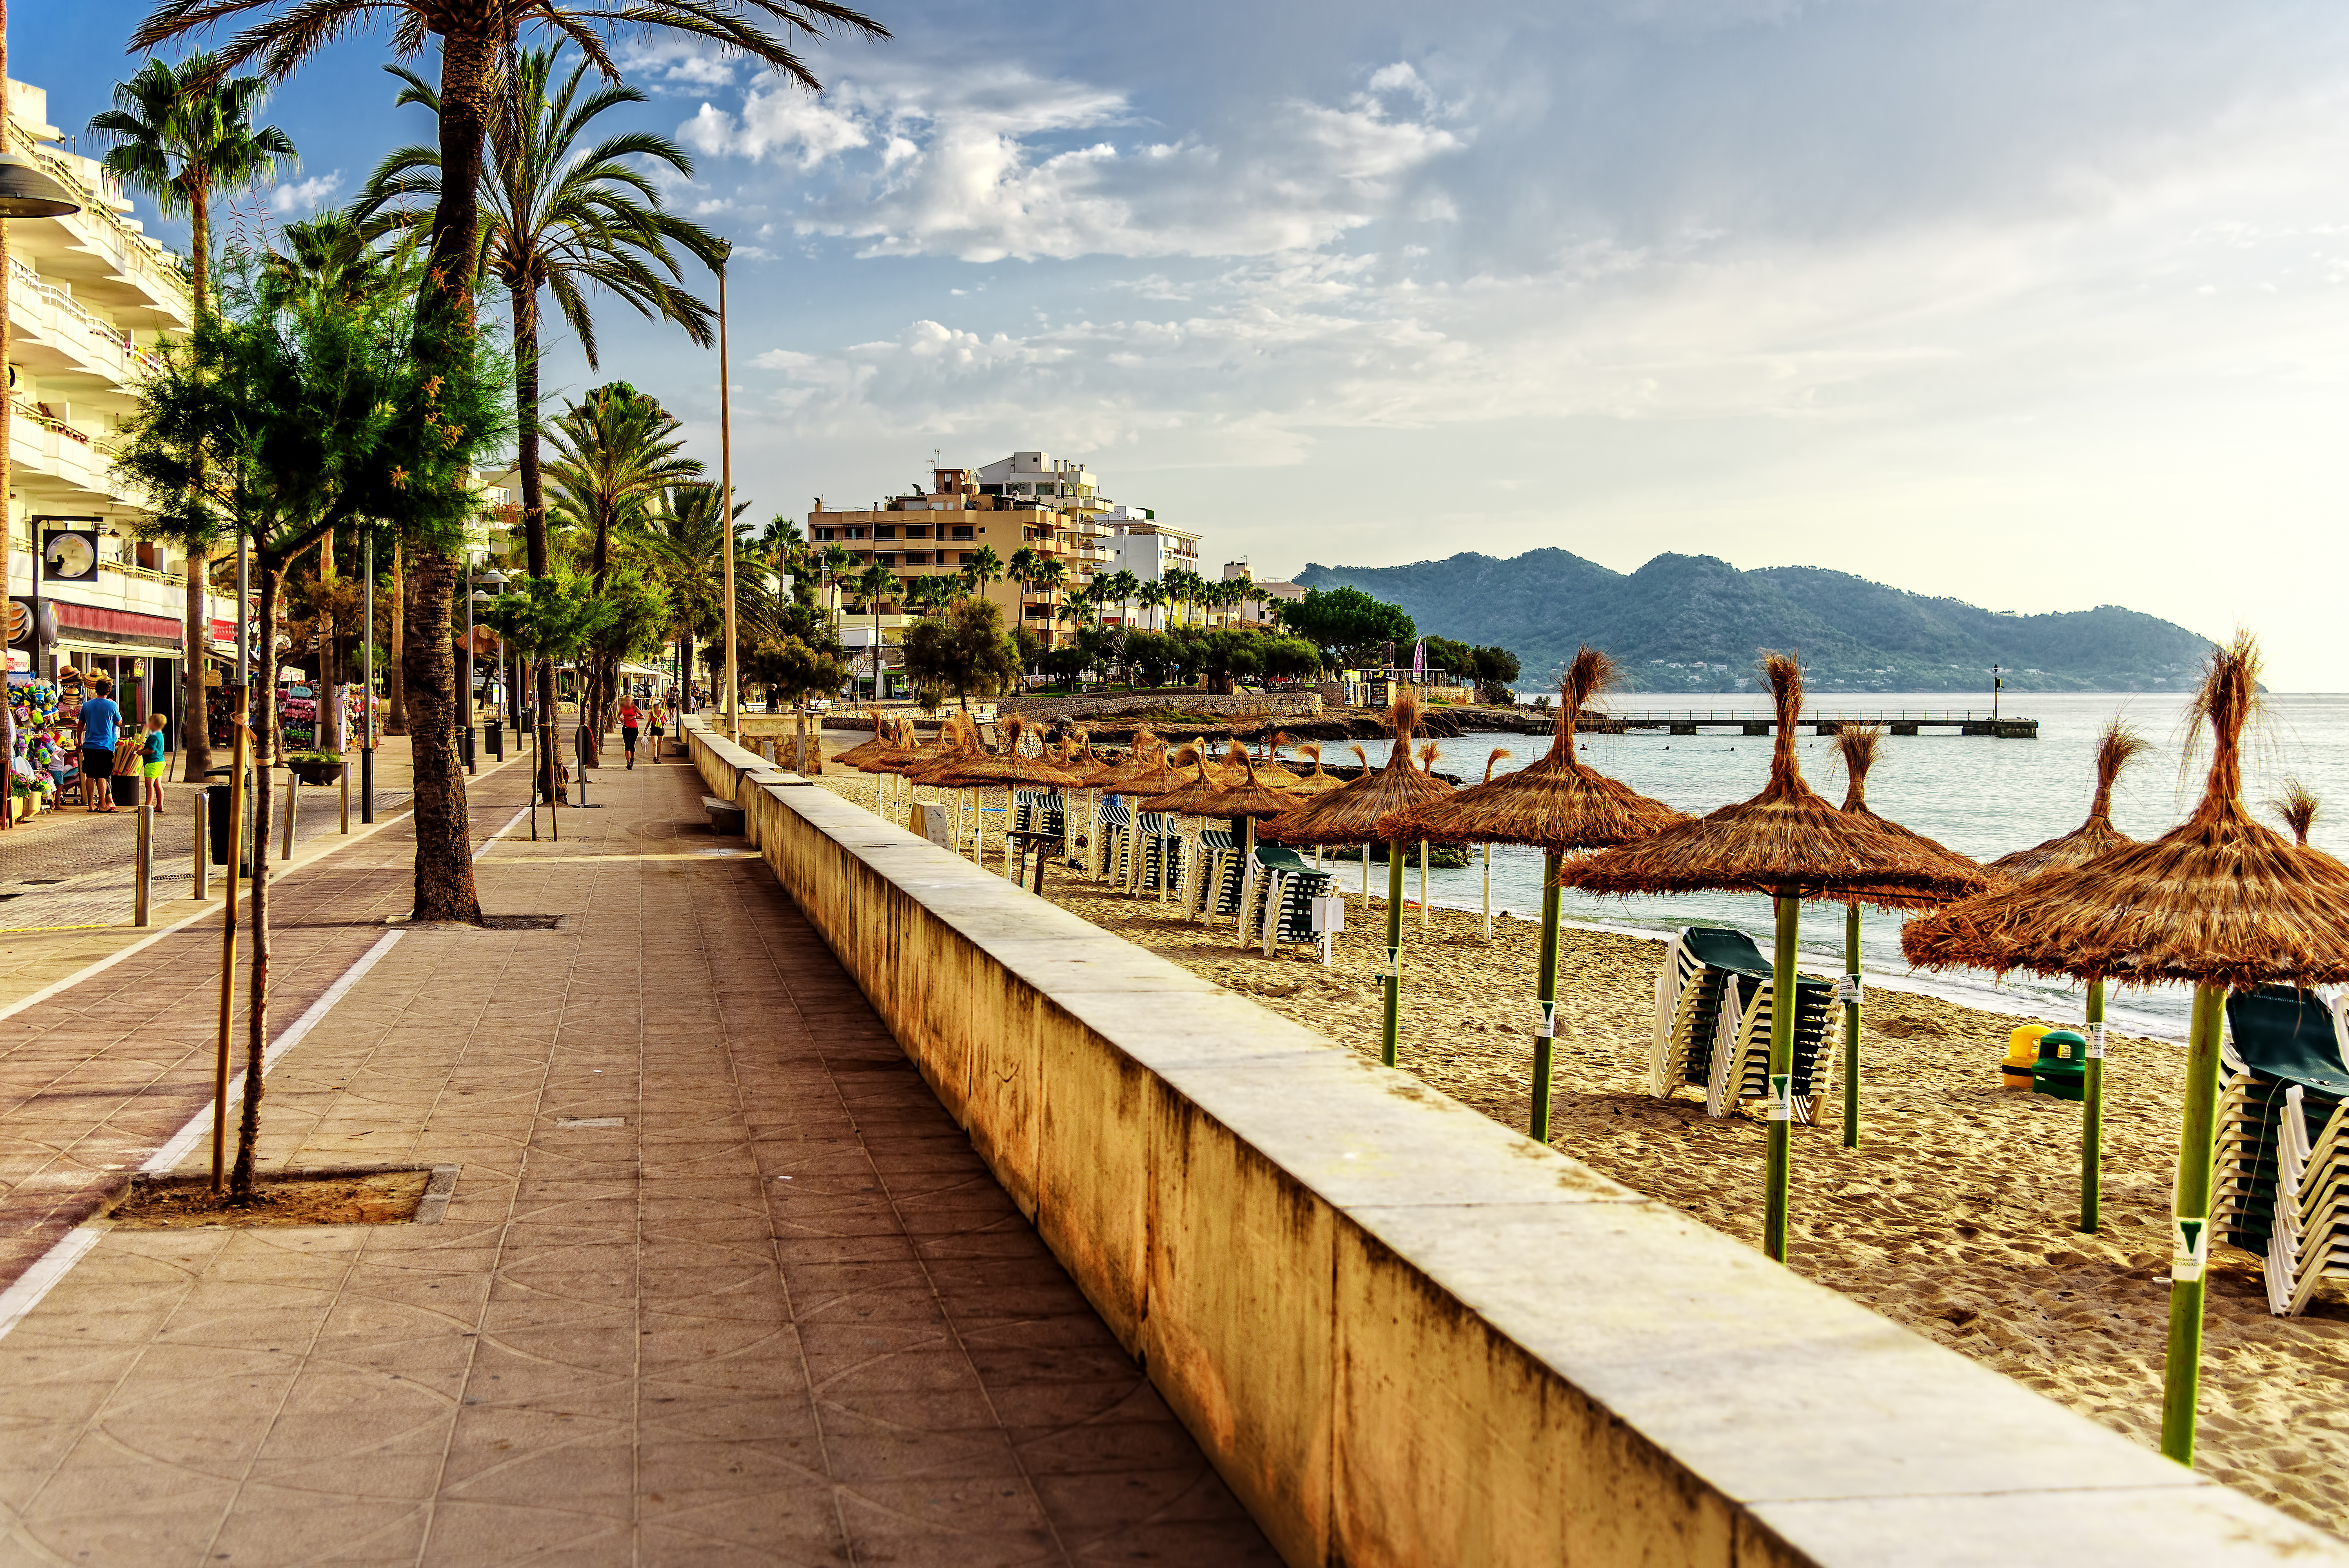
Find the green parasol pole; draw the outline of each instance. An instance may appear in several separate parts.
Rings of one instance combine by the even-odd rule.
[[[2103,1064],[2105,1029],[2105,980],[2099,977],[2089,983],[2085,1012],[2087,1041],[2085,1070],[2080,1231],[2092,1233],[2097,1231],[2099,1220]]]
[[[1857,902],[1847,905],[1847,971],[1850,991],[1844,1008],[1844,1147],[1856,1148],[1859,1144],[1860,1096],[1861,962],[1860,958],[1861,908]]]
[[[1771,1050],[1769,1061],[1769,1116],[1765,1202],[1765,1253],[1783,1264],[1786,1259],[1794,1032],[1796,999],[1796,943],[1800,914],[1800,898],[1788,892],[1775,898],[1775,940],[1774,961]]]
[[[2206,982],[2196,985],[2176,1191],[2168,1351],[2165,1373],[2161,1451],[2166,1457],[2190,1468],[2193,1459],[2208,1253],[2214,1139],[2225,992]]]
[[[1529,1123],[1531,1138],[1547,1145],[1550,1114],[1556,1007],[1556,985],[1558,944],[1560,853],[1553,848],[1546,853],[1544,900],[1538,987],[1539,1021],[1535,1042],[1534,1082]]]
[[[1381,1063],[1391,1067],[1396,1064],[1399,1012],[1402,918],[1404,887],[1404,857],[1401,844],[1389,843],[1390,861],[1386,940],[1387,965],[1384,979],[1384,1011]],[[1368,846],[1364,847],[1367,867]]]

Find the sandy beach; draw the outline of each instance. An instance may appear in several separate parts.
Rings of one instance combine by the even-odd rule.
[[[1795,1128],[1791,1267],[2147,1446],[2157,1447],[2167,1314],[2168,1220],[2185,1056],[2177,1044],[2115,1036],[2107,1047],[2102,1230],[2077,1232],[2079,1107],[2002,1088],[1998,1066],[2013,1018],[1881,988],[1870,990],[1862,1037],[1865,1092],[1862,1147],[1841,1147],[1840,1090],[1816,1127]],[[1693,1089],[1662,1101],[1647,1094],[1646,1054],[1661,941],[1572,927],[1562,933],[1552,1146],[1749,1244],[1760,1245],[1764,1124],[1748,1116],[1710,1119]],[[2349,1496],[2349,1303],[2331,1291],[2302,1318],[2270,1316],[2255,1258],[2224,1248],[2212,1260],[2197,1466],[2201,1471],[2320,1527],[2340,1532]],[[1416,907],[1406,911],[1402,1068],[1519,1132],[1527,1127],[1537,932],[1534,922],[1497,919],[1487,947],[1477,915],[1435,909],[1423,932]],[[1237,950],[1229,920],[1210,930],[1150,898],[1130,898],[1055,870],[1048,894],[1071,911],[1327,1036],[1337,1047],[1377,1054],[1383,900],[1349,893],[1349,926],[1330,969],[1299,950],[1270,958]],[[830,773],[822,784],[871,808],[878,796],[872,775]]]

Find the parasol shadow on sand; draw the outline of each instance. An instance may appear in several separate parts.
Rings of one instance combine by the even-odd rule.
[[[1946,857],[1954,876],[1980,875],[1982,869],[1975,862],[1872,811],[1866,800],[1866,781],[1878,755],[1884,732],[1880,726],[1868,723],[1839,726],[1836,742],[1847,774],[1847,794],[1840,808],[1845,815],[1860,817],[1890,834],[1910,841],[1931,854]],[[1847,1147],[1858,1147],[1860,1118],[1860,1039],[1863,1002],[1861,948],[1862,904],[1853,900],[1846,904],[1846,957],[1843,1145]]]
[[[2095,784],[2088,816],[2080,827],[2025,850],[2016,851],[1990,863],[1989,870],[2011,882],[2022,883],[2044,873],[2082,866],[2112,850],[2132,846],[2137,842],[2118,832],[2110,820],[2111,794],[2122,771],[2150,744],[2116,717],[2100,735],[2095,763]],[[2090,1046],[2083,1077],[2083,1126],[2080,1231],[2093,1233],[2099,1228],[2101,1132],[2103,1116],[2104,1034],[2106,981],[2100,977],[2087,981],[2085,1012]]]
[[[2224,1007],[2228,992],[2272,983],[2305,987],[2349,980],[2349,866],[2315,848],[2300,846],[2256,821],[2242,798],[2241,735],[2257,708],[2258,649],[2246,632],[2214,651],[2189,719],[2210,727],[2214,749],[2204,794],[2186,822],[2152,842],[2110,849],[2081,865],[2044,871],[2019,885],[1954,904],[1904,929],[1903,952],[1922,968],[1968,967],[2128,983],[2189,982],[2194,993],[2175,1199],[2169,1319],[2161,1445],[2164,1455],[2190,1467],[2194,1451]]]
[[[1608,656],[1585,644],[1565,670],[1553,741],[1547,754],[1518,772],[1492,780],[1491,766],[1507,753],[1497,751],[1488,759],[1486,782],[1421,804],[1392,821],[1395,835],[1453,842],[1516,844],[1539,848],[1546,855],[1529,1137],[1547,1142],[1555,1033],[1561,864],[1566,852],[1604,848],[1641,839],[1686,818],[1679,811],[1637,793],[1579,761],[1575,753],[1578,714],[1618,680],[1617,667]]]
[[[1913,836],[1888,832],[1878,823],[1839,811],[1803,782],[1794,743],[1803,695],[1800,670],[1794,657],[1770,652],[1763,660],[1777,713],[1769,781],[1758,795],[1564,867],[1561,883],[1596,894],[1630,895],[1723,890],[1767,894],[1774,899],[1775,919],[1764,1250],[1777,1262],[1785,1260],[1797,940],[1802,899],[1829,898],[1896,909],[1920,909],[1987,887],[1983,873]]]
[[[1316,796],[1268,824],[1265,836],[1276,842],[1295,846],[1364,845],[1365,884],[1368,878],[1369,845],[1387,838],[1381,824],[1400,813],[1452,792],[1450,786],[1413,766],[1410,744],[1422,715],[1416,691],[1405,687],[1385,712],[1393,738],[1387,764],[1336,790]],[[1402,845],[1389,841],[1389,880],[1381,1061],[1389,1066],[1395,1064],[1399,1019],[1403,873]]]

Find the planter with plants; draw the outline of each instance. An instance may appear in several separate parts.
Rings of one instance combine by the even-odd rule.
[[[341,778],[346,765],[345,759],[337,753],[316,751],[290,753],[285,760],[288,770],[303,783],[316,786],[335,784]]]

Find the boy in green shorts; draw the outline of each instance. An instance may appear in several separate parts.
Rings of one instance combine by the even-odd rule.
[[[162,782],[165,770],[165,716],[159,712],[150,712],[145,721],[146,732],[141,752],[141,775],[144,781],[145,804],[159,812],[164,805]]]

